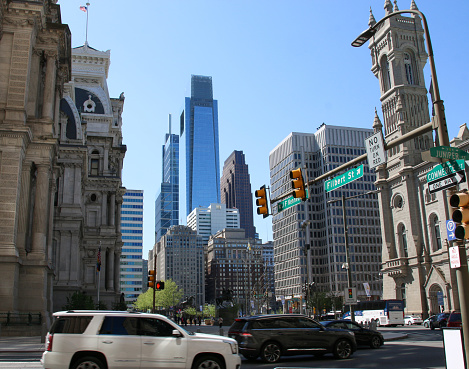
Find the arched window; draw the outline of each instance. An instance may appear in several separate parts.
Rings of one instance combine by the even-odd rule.
[[[408,248],[407,239],[406,230],[404,225],[401,225],[399,231],[399,238],[401,246],[402,253],[402,257],[408,257]]]
[[[387,56],[382,57],[381,66],[381,77],[382,87],[384,92],[388,91],[392,86],[392,82],[391,76],[390,65],[388,61]]]
[[[433,219],[433,227],[432,227],[434,234],[434,251],[436,251],[442,249],[441,237],[440,230],[440,224],[439,220],[437,216],[434,216]]]
[[[409,84],[415,84],[415,80],[413,66],[412,59],[410,54],[406,52],[405,54],[404,52],[404,60],[405,72],[408,85]]]

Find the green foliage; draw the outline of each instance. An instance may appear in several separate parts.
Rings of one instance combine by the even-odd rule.
[[[183,310],[184,312],[184,314],[191,316],[195,316],[197,313],[196,309],[194,307],[190,306],[191,307],[187,307]]]
[[[95,309],[95,305],[93,301],[92,297],[81,291],[76,291],[71,295],[67,296],[67,304],[63,306],[62,310],[91,310]]]
[[[216,309],[215,305],[212,305],[208,304],[203,306],[203,316],[207,318],[214,317],[216,316]]]
[[[170,279],[165,281],[165,286],[164,290],[155,292],[155,308],[161,307],[165,309],[178,304],[183,296],[183,290],[179,288],[175,282]],[[134,305],[136,309],[143,311],[151,310],[153,305],[153,289],[149,288],[144,294],[140,294],[138,298]]]

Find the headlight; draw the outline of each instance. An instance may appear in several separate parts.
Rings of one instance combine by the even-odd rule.
[[[229,340],[225,340],[222,342],[229,344],[231,348],[232,354],[238,354],[238,347],[237,342],[227,341]]]
[[[355,333],[351,331],[349,331],[347,332],[353,336],[355,336]]]

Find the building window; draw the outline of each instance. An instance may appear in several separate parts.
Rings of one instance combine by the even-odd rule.
[[[415,79],[413,70],[412,59],[410,54],[406,52],[405,54],[404,52],[404,60],[405,72],[408,85],[409,84],[415,84]]]
[[[381,80],[383,91],[384,92],[388,91],[392,86],[392,82],[391,75],[390,65],[388,61],[387,56],[384,56],[381,63]]]
[[[435,244],[434,245],[434,251],[436,251],[442,249],[441,236],[440,231],[440,227],[439,220],[437,216],[436,215],[433,219],[433,227]]]
[[[90,175],[97,176],[99,172],[99,159],[91,159]]]
[[[407,239],[406,230],[404,225],[401,225],[399,232],[399,238],[401,245],[402,252],[402,257],[408,257],[408,248]]]

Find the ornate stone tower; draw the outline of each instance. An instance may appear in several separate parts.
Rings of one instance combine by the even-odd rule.
[[[110,51],[99,51],[86,44],[72,50],[72,78],[65,86],[64,96],[60,102],[60,128],[58,165],[61,174],[58,183],[58,190],[55,201],[54,250],[56,269],[54,284],[54,310],[62,310],[72,292],[83,291],[97,303],[98,291],[99,286],[99,301],[111,309],[120,299],[119,277],[120,273],[120,257],[122,246],[120,223],[121,207],[125,191],[122,187],[122,170],[126,146],[122,144],[122,115],[125,97],[123,93],[117,98],[110,98],[107,85],[107,78],[110,62]],[[101,266],[100,277],[97,272],[97,253],[101,245]]]
[[[70,79],[71,65],[71,36],[67,25],[62,24],[60,10],[56,0],[1,1],[0,6],[0,224],[0,268],[2,276],[0,283],[0,313],[10,312],[12,321],[33,314],[34,324],[29,325],[2,327],[2,335],[41,334],[41,322],[45,328],[50,322],[52,310],[53,255],[52,227],[53,223],[53,203],[57,174],[56,165],[59,112],[59,103],[63,90],[63,84]]]
[[[428,133],[417,138],[406,142],[388,151],[388,162],[377,169],[377,186],[380,191],[379,195],[383,245],[382,255],[383,291],[384,299],[395,298],[406,300],[408,311],[427,313],[428,308],[425,291],[420,287],[424,285],[430,266],[430,260],[422,220],[422,194],[423,183],[419,183],[418,173],[423,170],[421,152],[429,149],[433,144],[432,134]],[[419,15],[406,16],[397,14],[383,22],[369,44],[372,62],[372,71],[379,80],[384,128],[376,113],[373,128],[377,131],[383,129],[387,143],[430,121],[427,93],[423,71],[427,58],[424,41],[424,33]],[[399,10],[395,1],[393,6],[390,1],[386,0],[384,6],[387,15]],[[373,26],[377,23],[370,9],[369,25]],[[411,10],[418,10],[415,1],[411,0]]]

